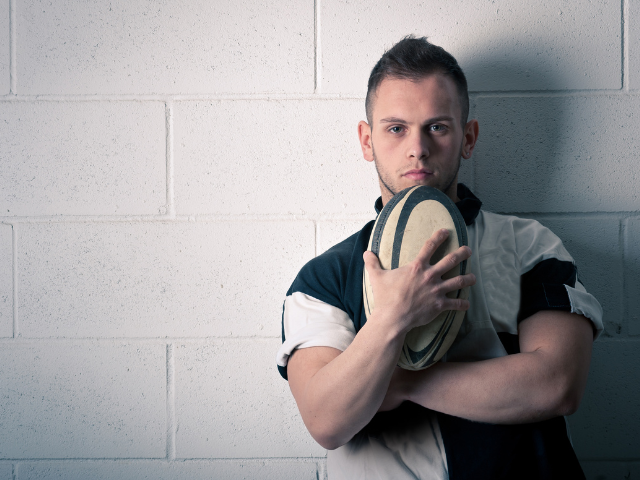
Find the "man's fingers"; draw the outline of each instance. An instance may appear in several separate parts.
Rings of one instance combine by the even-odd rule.
[[[444,307],[445,307],[443,311],[447,310],[451,310],[464,311],[468,310],[470,306],[469,300],[463,299],[449,299],[443,303]]]
[[[449,231],[446,229],[439,229],[433,233],[431,237],[427,240],[421,248],[417,256],[416,255],[416,260],[420,261],[424,265],[428,265],[430,260],[432,256],[440,245],[449,237]]]
[[[381,268],[379,260],[377,256],[371,251],[368,250],[364,252],[363,257],[366,270],[369,275],[373,275],[375,271],[380,270]]]
[[[441,285],[442,292],[446,294],[453,291],[459,290],[463,288],[473,286],[476,282],[476,278],[474,274],[470,273],[465,275],[459,275],[453,278],[444,281]]]
[[[462,246],[455,251],[449,254],[444,257],[437,263],[433,265],[434,273],[436,273],[440,276],[451,270],[460,264],[461,262],[470,258],[472,253],[471,249],[467,246]]]

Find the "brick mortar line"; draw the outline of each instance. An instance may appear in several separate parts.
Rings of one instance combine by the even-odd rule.
[[[72,95],[50,94],[0,95],[0,102],[79,102],[116,101],[145,102],[219,101],[236,100],[241,101],[264,100],[281,101],[314,100],[353,100],[364,101],[367,93],[334,93],[248,94],[157,94],[153,95],[139,94],[98,94]],[[593,97],[614,96],[640,96],[640,91],[626,91],[622,89],[587,89],[565,90],[507,90],[485,91],[470,91],[469,95],[473,98],[486,97],[574,97],[589,96]]]
[[[174,460],[168,460],[164,458],[153,457],[111,458],[106,457],[102,458],[92,458],[79,457],[75,458],[30,458],[8,459],[2,459],[1,462],[6,463],[14,463],[17,468],[22,463],[47,463],[51,462],[60,463],[128,463],[132,464],[154,462],[152,463],[179,464],[202,463],[255,463],[272,462],[277,464],[295,462],[295,463],[312,464],[325,459],[327,457],[257,457],[235,458],[210,458],[204,457],[182,458],[177,458]]]
[[[626,220],[622,218],[619,223],[618,238],[620,245],[620,256],[622,268],[620,274],[622,277],[622,298],[621,313],[623,321],[622,322],[622,332],[628,337],[630,337],[629,333],[630,327],[630,322],[627,315],[627,289],[625,261],[625,256],[627,245],[627,237]]]
[[[176,436],[177,432],[176,427],[175,388],[175,371],[174,348],[173,342],[166,345],[166,353],[167,395],[166,399],[167,405],[167,460],[171,461],[176,459]]]
[[[317,463],[317,480],[327,480],[328,478],[328,474],[326,470],[326,456],[323,462],[322,460],[318,462]]]
[[[20,339],[14,339],[10,337],[0,338],[0,345],[30,346],[64,344],[89,345],[91,344],[101,346],[118,346],[135,345],[166,346],[168,342],[175,344],[192,344],[205,345],[215,342],[246,342],[250,341],[269,342],[276,340],[281,340],[279,334],[273,334],[275,335],[258,337],[259,336],[233,337],[228,336],[212,337],[117,337],[112,338],[106,337],[50,337],[44,338],[20,337]],[[601,337],[597,341],[600,343],[614,343],[618,342],[625,343],[633,343],[640,342],[640,336],[627,336]]]
[[[199,101],[233,101],[270,100],[274,101],[283,100],[353,100],[364,101],[365,94],[348,93],[342,94],[321,94],[309,93],[305,94],[293,93],[291,94],[239,94],[235,95],[223,94],[214,94],[184,95],[174,94],[160,95],[126,94],[111,95],[101,94],[71,95],[37,95],[0,95],[0,101],[11,102],[97,102],[101,101],[122,102],[176,102]]]
[[[479,91],[470,91],[468,95],[476,99],[484,97],[491,98],[497,97],[512,98],[536,98],[540,97],[543,98],[547,97],[551,98],[594,97],[604,97],[609,96],[613,97],[622,96],[638,96],[640,92],[628,92],[621,89],[594,89],[590,90],[580,89],[563,91],[561,90],[530,90],[494,91],[489,92]]]
[[[192,344],[206,344],[211,342],[226,341],[242,342],[247,341],[260,341],[264,342],[276,340],[280,340],[280,334],[274,334],[270,336],[219,336],[197,337],[47,337],[39,338],[22,336],[18,339],[7,337],[0,338],[0,345],[19,345],[23,346],[38,345],[69,344],[120,345],[118,346],[130,345],[149,345],[166,346],[168,341],[173,344],[177,343]]]
[[[17,89],[17,21],[16,4],[17,0],[9,0],[9,10],[10,50],[10,95],[16,95]]]
[[[15,225],[11,225],[12,229],[12,299],[13,303],[12,307],[13,321],[13,338],[15,339],[19,336],[18,323],[18,290],[17,286],[18,282],[17,248],[18,248],[17,242],[18,242],[17,230]]]
[[[174,180],[174,161],[173,138],[173,102],[168,100],[165,104],[166,126],[166,208],[166,213],[169,218],[175,218],[176,214],[175,209]]]
[[[229,223],[258,222],[321,222],[368,221],[374,219],[374,215],[355,214],[351,216],[342,214],[330,215],[332,214],[312,215],[267,214],[261,215],[254,214],[222,215],[211,214],[188,216],[184,215],[168,216],[133,216],[129,217],[121,216],[72,216],[14,217],[0,217],[0,224],[14,225],[41,224],[91,224],[124,223],[139,223],[143,224],[154,223],[202,223],[225,222]],[[508,215],[531,216],[550,218],[596,218],[611,217],[623,220],[640,216],[640,211],[582,212],[545,212],[523,211],[517,212],[492,210],[493,213]]]
[[[269,214],[259,215],[255,214],[237,215],[218,215],[212,214],[195,216],[177,215],[173,218],[168,215],[158,216],[133,216],[129,217],[123,216],[76,216],[8,217],[0,217],[0,224],[51,224],[64,223],[68,224],[79,223],[199,223],[222,222],[249,222],[262,221],[266,222],[279,221],[305,221],[309,222],[320,221],[369,221],[375,217],[371,215],[353,214],[353,216],[341,215],[332,216],[328,214],[320,215],[311,215]]]
[[[321,0],[315,0],[314,3],[314,77],[314,94],[321,94],[322,80],[322,68],[321,35]]]
[[[640,211],[624,211],[602,212],[531,212],[523,211],[519,212],[503,211],[496,211],[490,210],[494,213],[506,215],[533,216],[549,218],[556,218],[561,219],[566,217],[575,218],[583,218],[616,217],[620,219],[632,218],[640,215]]]
[[[628,69],[629,61],[629,49],[628,45],[629,29],[628,25],[629,11],[629,5],[628,0],[621,0],[621,78],[622,88],[625,92],[629,92],[629,67]]]
[[[623,299],[622,314],[624,319],[626,319],[626,334],[628,338],[640,340],[640,328],[637,324],[637,319],[631,320],[631,313],[629,309],[633,298],[638,296],[631,291],[631,285],[628,281],[630,273],[628,269],[624,267],[623,274],[622,285]],[[633,255],[632,248],[634,244],[630,230],[629,225],[631,218],[625,218],[621,223],[622,249],[622,261],[623,267],[626,263],[627,253]]]

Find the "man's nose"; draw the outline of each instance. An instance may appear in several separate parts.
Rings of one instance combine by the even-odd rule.
[[[429,152],[428,137],[422,131],[416,131],[418,132],[413,132],[409,135],[407,149],[407,156],[411,158],[412,157],[418,159],[426,158],[429,156]]]

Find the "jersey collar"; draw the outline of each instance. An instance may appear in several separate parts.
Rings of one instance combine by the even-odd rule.
[[[461,183],[458,183],[457,190],[457,195],[460,200],[456,204],[467,226],[472,225],[479,213],[482,203],[470,190],[467,186]],[[375,201],[375,210],[378,215],[383,208],[381,196]]]

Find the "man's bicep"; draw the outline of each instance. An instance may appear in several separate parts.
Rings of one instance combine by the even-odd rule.
[[[531,353],[537,355],[549,370],[549,374],[557,378],[566,393],[570,411],[576,409],[585,389],[590,363],[593,339],[593,327],[591,322],[583,316],[563,311],[547,311],[538,312],[519,323],[519,340],[521,353]]]
[[[518,327],[519,340],[521,352],[531,352],[540,348],[557,347],[562,351],[566,351],[570,349],[588,350],[589,357],[593,340],[593,327],[591,322],[584,316],[563,311],[542,310],[521,321]]]
[[[317,372],[342,353],[340,350],[332,347],[319,346],[313,347],[297,349],[293,351],[288,361],[287,371],[290,388],[300,410],[302,410],[301,402],[304,403],[304,391],[308,383]]]

